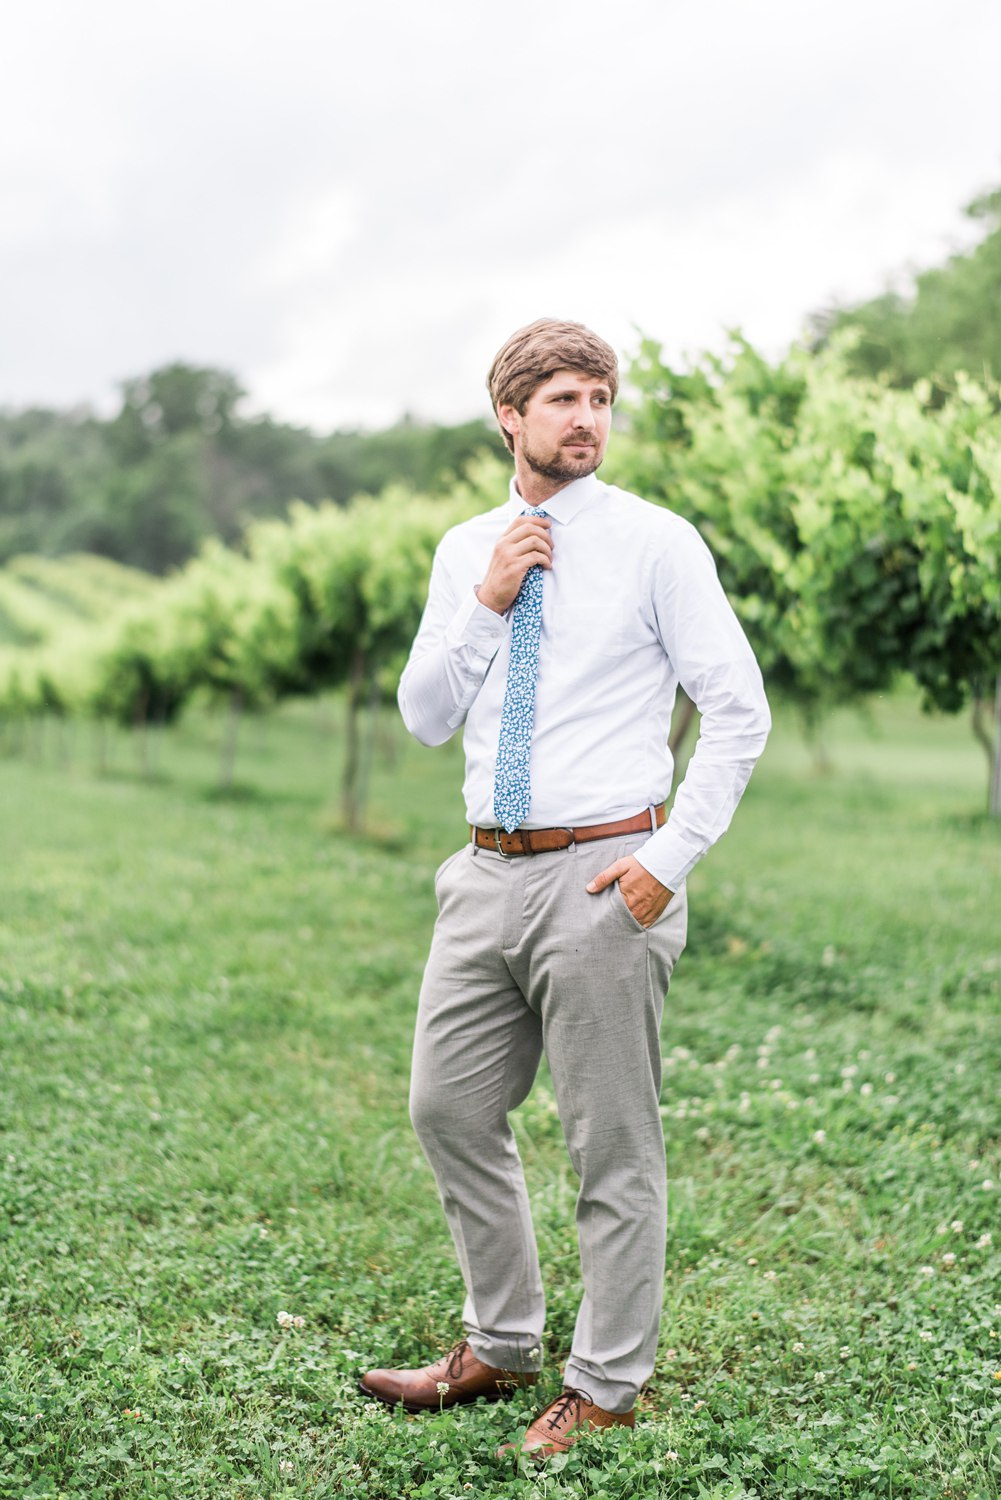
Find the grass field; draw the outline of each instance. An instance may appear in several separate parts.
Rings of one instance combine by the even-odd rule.
[[[1001,1477],[1001,1318],[998,1125],[1001,838],[982,818],[983,760],[963,723],[925,719],[907,700],[879,706],[869,729],[846,715],[831,726],[832,773],[818,779],[791,725],[780,723],[730,834],[691,878],[691,938],[666,1006],[664,1111],[671,1184],[665,1315],[660,1357],[633,1436],[618,1432],[580,1444],[563,1467],[523,1475],[489,1455],[530,1416],[528,1400],[411,1420],[365,1403],[353,1385],[359,1367],[424,1360],[459,1337],[460,1283],[432,1182],[406,1120],[408,1057],[416,995],[433,914],[432,871],[462,837],[459,752],[404,746],[372,775],[372,839],[347,839],[336,830],[336,747],[327,706],[299,705],[247,730],[238,768],[243,790],[224,800],[213,792],[219,726],[199,718],[164,737],[154,780],[140,780],[124,745],[108,774],[95,776],[80,741],[68,766],[0,760],[0,1496],[55,1497],[464,1497],[923,1497],[988,1500]],[[579,1294],[571,1174],[545,1077],[518,1116],[551,1305],[543,1397],[556,1393]]]

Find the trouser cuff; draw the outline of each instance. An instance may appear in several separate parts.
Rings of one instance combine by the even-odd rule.
[[[474,1355],[485,1364],[495,1368],[522,1374],[535,1373],[541,1369],[542,1361],[540,1344],[527,1338],[517,1343],[490,1338],[478,1332],[468,1334],[467,1340]]]
[[[624,1414],[634,1409],[638,1395],[637,1386],[620,1381],[599,1378],[592,1369],[582,1368],[571,1359],[567,1364],[564,1375],[565,1387],[583,1390],[593,1403],[607,1411],[617,1414]]]

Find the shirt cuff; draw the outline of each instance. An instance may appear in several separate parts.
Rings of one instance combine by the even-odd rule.
[[[489,658],[493,656],[510,631],[510,620],[505,616],[499,615],[481,603],[474,592],[470,591],[453,617],[445,633],[445,640],[448,647],[469,646],[478,654]]]
[[[662,828],[634,853],[634,857],[651,874],[672,892],[676,892],[706,851],[683,840],[668,824]]]

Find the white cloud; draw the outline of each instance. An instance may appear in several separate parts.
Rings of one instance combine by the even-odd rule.
[[[450,0],[423,9],[388,0],[347,11],[306,0],[247,0],[238,11],[218,0],[94,0],[38,0],[8,17],[0,78],[0,191],[9,206],[0,225],[0,402],[105,400],[116,380],[176,357],[235,368],[259,405],[323,426],[386,422],[403,410],[449,418],[483,409],[483,370],[511,328],[545,311],[583,318],[627,350],[637,325],[676,352],[719,342],[722,328],[736,323],[768,348],[779,348],[819,305],[872,294],[895,269],[937,260],[964,231],[959,205],[1001,177],[995,104],[1001,16],[992,0],[956,0],[945,26],[938,8],[903,0],[846,0],[834,10],[789,0],[620,1],[614,12],[592,0],[512,0],[496,9]]]

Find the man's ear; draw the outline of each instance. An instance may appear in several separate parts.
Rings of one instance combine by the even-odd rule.
[[[497,410],[498,419],[503,429],[513,437],[520,431],[520,416],[516,407],[510,404],[501,404]]]

